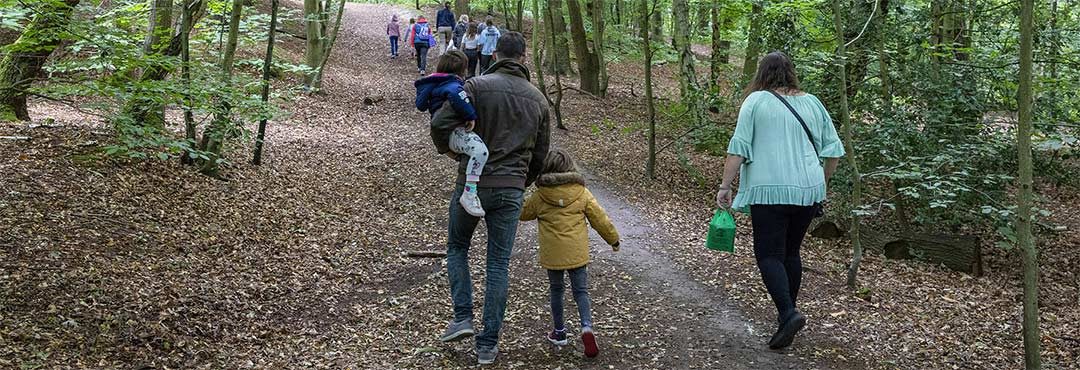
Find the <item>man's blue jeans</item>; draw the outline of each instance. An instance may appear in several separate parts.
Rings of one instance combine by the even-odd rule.
[[[497,344],[506,306],[508,289],[508,266],[515,238],[523,201],[523,191],[515,188],[477,188],[478,194],[486,214],[484,218],[487,228],[488,236],[483,313],[484,330],[476,338],[476,345],[487,347]],[[472,285],[468,261],[468,254],[473,234],[480,219],[467,214],[458,201],[463,191],[463,187],[458,185],[450,201],[447,254],[447,271],[453,304],[455,321],[471,320],[473,316],[473,302]]]

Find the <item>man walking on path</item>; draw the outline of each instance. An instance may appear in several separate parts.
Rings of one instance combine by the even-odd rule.
[[[463,89],[471,98],[478,118],[473,129],[489,147],[489,158],[477,188],[486,215],[484,219],[488,230],[486,257],[485,289],[482,318],[484,329],[476,338],[476,350],[479,364],[493,364],[498,352],[497,345],[507,300],[509,263],[523,202],[523,193],[537,178],[549,148],[549,110],[545,97],[529,81],[530,72],[522,62],[526,51],[526,40],[520,32],[510,32],[499,37],[494,63],[487,74],[467,80]],[[457,185],[450,204],[447,251],[447,272],[454,309],[454,317],[440,340],[447,342],[460,340],[473,335],[473,298],[468,256],[472,237],[480,219],[469,215],[456,200],[462,195],[466,162],[460,160]],[[440,109],[431,120],[431,136],[438,151],[457,159],[448,146],[450,133],[462,123],[452,109]]]
[[[440,55],[445,53],[453,36],[453,32],[455,24],[455,16],[453,12],[450,8],[450,2],[446,2],[444,5],[444,9],[438,11],[437,16],[437,31],[444,43],[441,49]]]

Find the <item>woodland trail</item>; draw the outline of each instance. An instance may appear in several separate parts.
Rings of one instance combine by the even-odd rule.
[[[763,344],[772,332],[754,328],[740,311],[681,271],[661,253],[667,241],[679,236],[667,234],[648,219],[648,214],[610,192],[602,179],[590,176],[590,188],[611,216],[627,242],[620,253],[613,253],[593,234],[594,262],[590,267],[591,293],[594,300],[594,315],[603,353],[599,359],[587,361],[580,359],[580,348],[567,347],[556,353],[542,338],[548,328],[546,277],[536,263],[535,224],[524,224],[520,229],[511,269],[510,305],[503,334],[499,364],[503,366],[531,368],[552,368],[561,366],[596,368],[711,368],[740,369],[821,368],[822,364],[814,364],[786,353],[770,351]],[[445,208],[454,166],[436,154],[428,142],[426,113],[410,112],[414,66],[405,46],[399,60],[391,61],[384,55],[382,25],[395,10],[387,7],[349,3],[346,15],[346,32],[342,35],[340,53],[331,60],[334,79],[329,100],[347,98],[337,104],[356,104],[363,94],[341,94],[333,90],[372,91],[369,80],[381,81],[377,94],[388,96],[388,103],[361,113],[356,122],[388,151],[379,153],[383,158],[425,157],[430,163],[415,169],[429,174],[435,189],[396,187],[394,198],[414,205],[430,201],[426,199],[407,200],[434,190],[440,193],[439,204]],[[405,281],[427,280],[418,287],[412,284],[396,287],[399,292],[413,291],[427,284],[439,284],[439,289],[427,290],[424,296],[410,295],[412,299],[440,303],[434,317],[412,317],[438,326],[450,313],[442,266],[435,265],[407,274]],[[432,343],[429,354],[447,357],[452,365],[465,367],[472,366],[471,343],[449,348]],[[482,292],[482,259],[473,258],[476,292]],[[445,244],[444,226],[429,230],[440,242],[430,244],[437,250]],[[373,117],[399,114],[403,117],[392,125],[382,125]],[[482,233],[474,242],[473,256],[482,255],[484,241]],[[431,329],[415,340],[426,343],[438,333]],[[445,226],[445,210],[428,216]],[[568,319],[575,320],[572,300],[568,298]],[[382,68],[388,69],[376,77],[366,73]],[[558,146],[560,131],[554,130],[553,139]]]

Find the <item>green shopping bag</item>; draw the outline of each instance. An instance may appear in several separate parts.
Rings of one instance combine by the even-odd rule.
[[[708,249],[732,253],[734,252],[734,243],[736,232],[736,224],[734,218],[730,212],[722,209],[717,209],[709,224],[709,228],[706,240],[706,246]]]

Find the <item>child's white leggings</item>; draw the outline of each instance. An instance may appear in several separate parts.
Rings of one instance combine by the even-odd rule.
[[[478,182],[489,155],[487,147],[481,138],[475,133],[471,131],[467,131],[464,127],[458,127],[453,132],[450,139],[450,148],[453,152],[469,156],[469,159],[465,174],[467,182]]]

